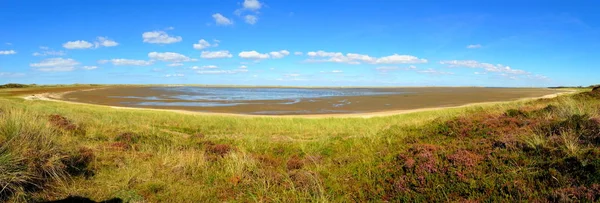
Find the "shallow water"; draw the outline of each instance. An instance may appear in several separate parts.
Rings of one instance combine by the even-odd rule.
[[[289,100],[297,102],[303,99],[318,98],[342,96],[368,96],[377,95],[398,94],[402,94],[402,92],[395,92],[375,91],[372,89],[337,89],[285,88],[218,88],[196,87],[155,87],[152,89],[173,92],[178,92],[180,95],[169,96],[169,98],[183,100],[197,100],[220,101],[246,101],[269,100]]]
[[[292,105],[307,99],[352,96],[366,96],[379,95],[404,94],[401,92],[392,92],[378,91],[371,89],[319,89],[283,88],[218,88],[196,87],[153,87],[152,90],[164,92],[164,94],[157,96],[140,97],[136,96],[108,96],[114,98],[139,99],[141,102],[128,102],[123,104],[146,106],[183,106],[212,107],[233,106],[245,104],[264,104],[259,101],[281,101],[276,104]],[[340,107],[349,103],[342,99],[339,103],[333,103],[331,107]]]
[[[479,88],[473,87],[465,88],[455,87],[399,88],[277,88],[213,87],[184,86],[172,87],[160,87],[124,87],[106,88],[89,91],[76,91],[64,95],[64,99],[71,101],[106,105],[145,108],[186,110],[204,112],[273,115],[306,114],[334,114],[365,113],[398,110],[406,110],[422,108],[443,107],[457,106],[471,103],[499,101],[505,101],[528,97],[537,97],[557,92],[556,90],[528,88]]]

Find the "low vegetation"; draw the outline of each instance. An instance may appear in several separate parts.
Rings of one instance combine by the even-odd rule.
[[[406,201],[500,201],[567,202],[571,201],[600,202],[600,90],[588,91],[556,98],[449,109],[366,119],[358,118],[305,119],[295,118],[256,118],[186,115],[175,113],[117,109],[87,105],[76,105],[46,101],[28,101],[8,95],[0,98],[0,201],[41,201],[62,199],[71,196],[80,196],[97,201],[114,198],[128,202],[208,202],[231,201],[292,202],[319,201],[323,202]]]

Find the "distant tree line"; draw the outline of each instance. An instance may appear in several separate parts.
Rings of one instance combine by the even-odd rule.
[[[598,87],[600,87],[600,84],[596,84],[598,85],[591,85],[587,87],[581,86],[564,86],[548,87],[549,88],[553,89],[568,88],[593,88],[591,89]]]
[[[26,84],[11,83],[7,83],[9,84],[0,85],[0,88],[25,88],[34,86],[38,86],[35,84],[28,85]]]

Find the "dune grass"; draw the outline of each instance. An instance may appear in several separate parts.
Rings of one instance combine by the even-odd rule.
[[[258,118],[192,115],[169,112],[118,109],[88,105],[77,105],[47,101],[30,101],[8,96],[0,97],[0,186],[8,188],[0,194],[6,200],[15,202],[53,200],[75,195],[101,200],[117,197],[127,202],[198,202],[247,201],[270,202],[462,201],[598,201],[600,197],[600,94],[587,92],[550,99],[491,104],[372,118],[329,118],[315,119],[262,117]],[[30,151],[40,151],[33,156]]]

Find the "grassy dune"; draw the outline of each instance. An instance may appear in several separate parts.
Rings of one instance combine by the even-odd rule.
[[[77,105],[47,101],[27,101],[10,95],[11,89],[5,89],[0,99],[0,200],[19,202],[63,199],[70,195],[84,196],[98,201],[117,197],[127,202],[217,202],[226,201],[255,202],[310,202],[403,201],[600,201],[600,92],[584,92],[551,99],[493,104],[365,119],[357,118],[306,119],[296,118],[256,118],[192,115],[167,112],[116,109],[89,105]]]

